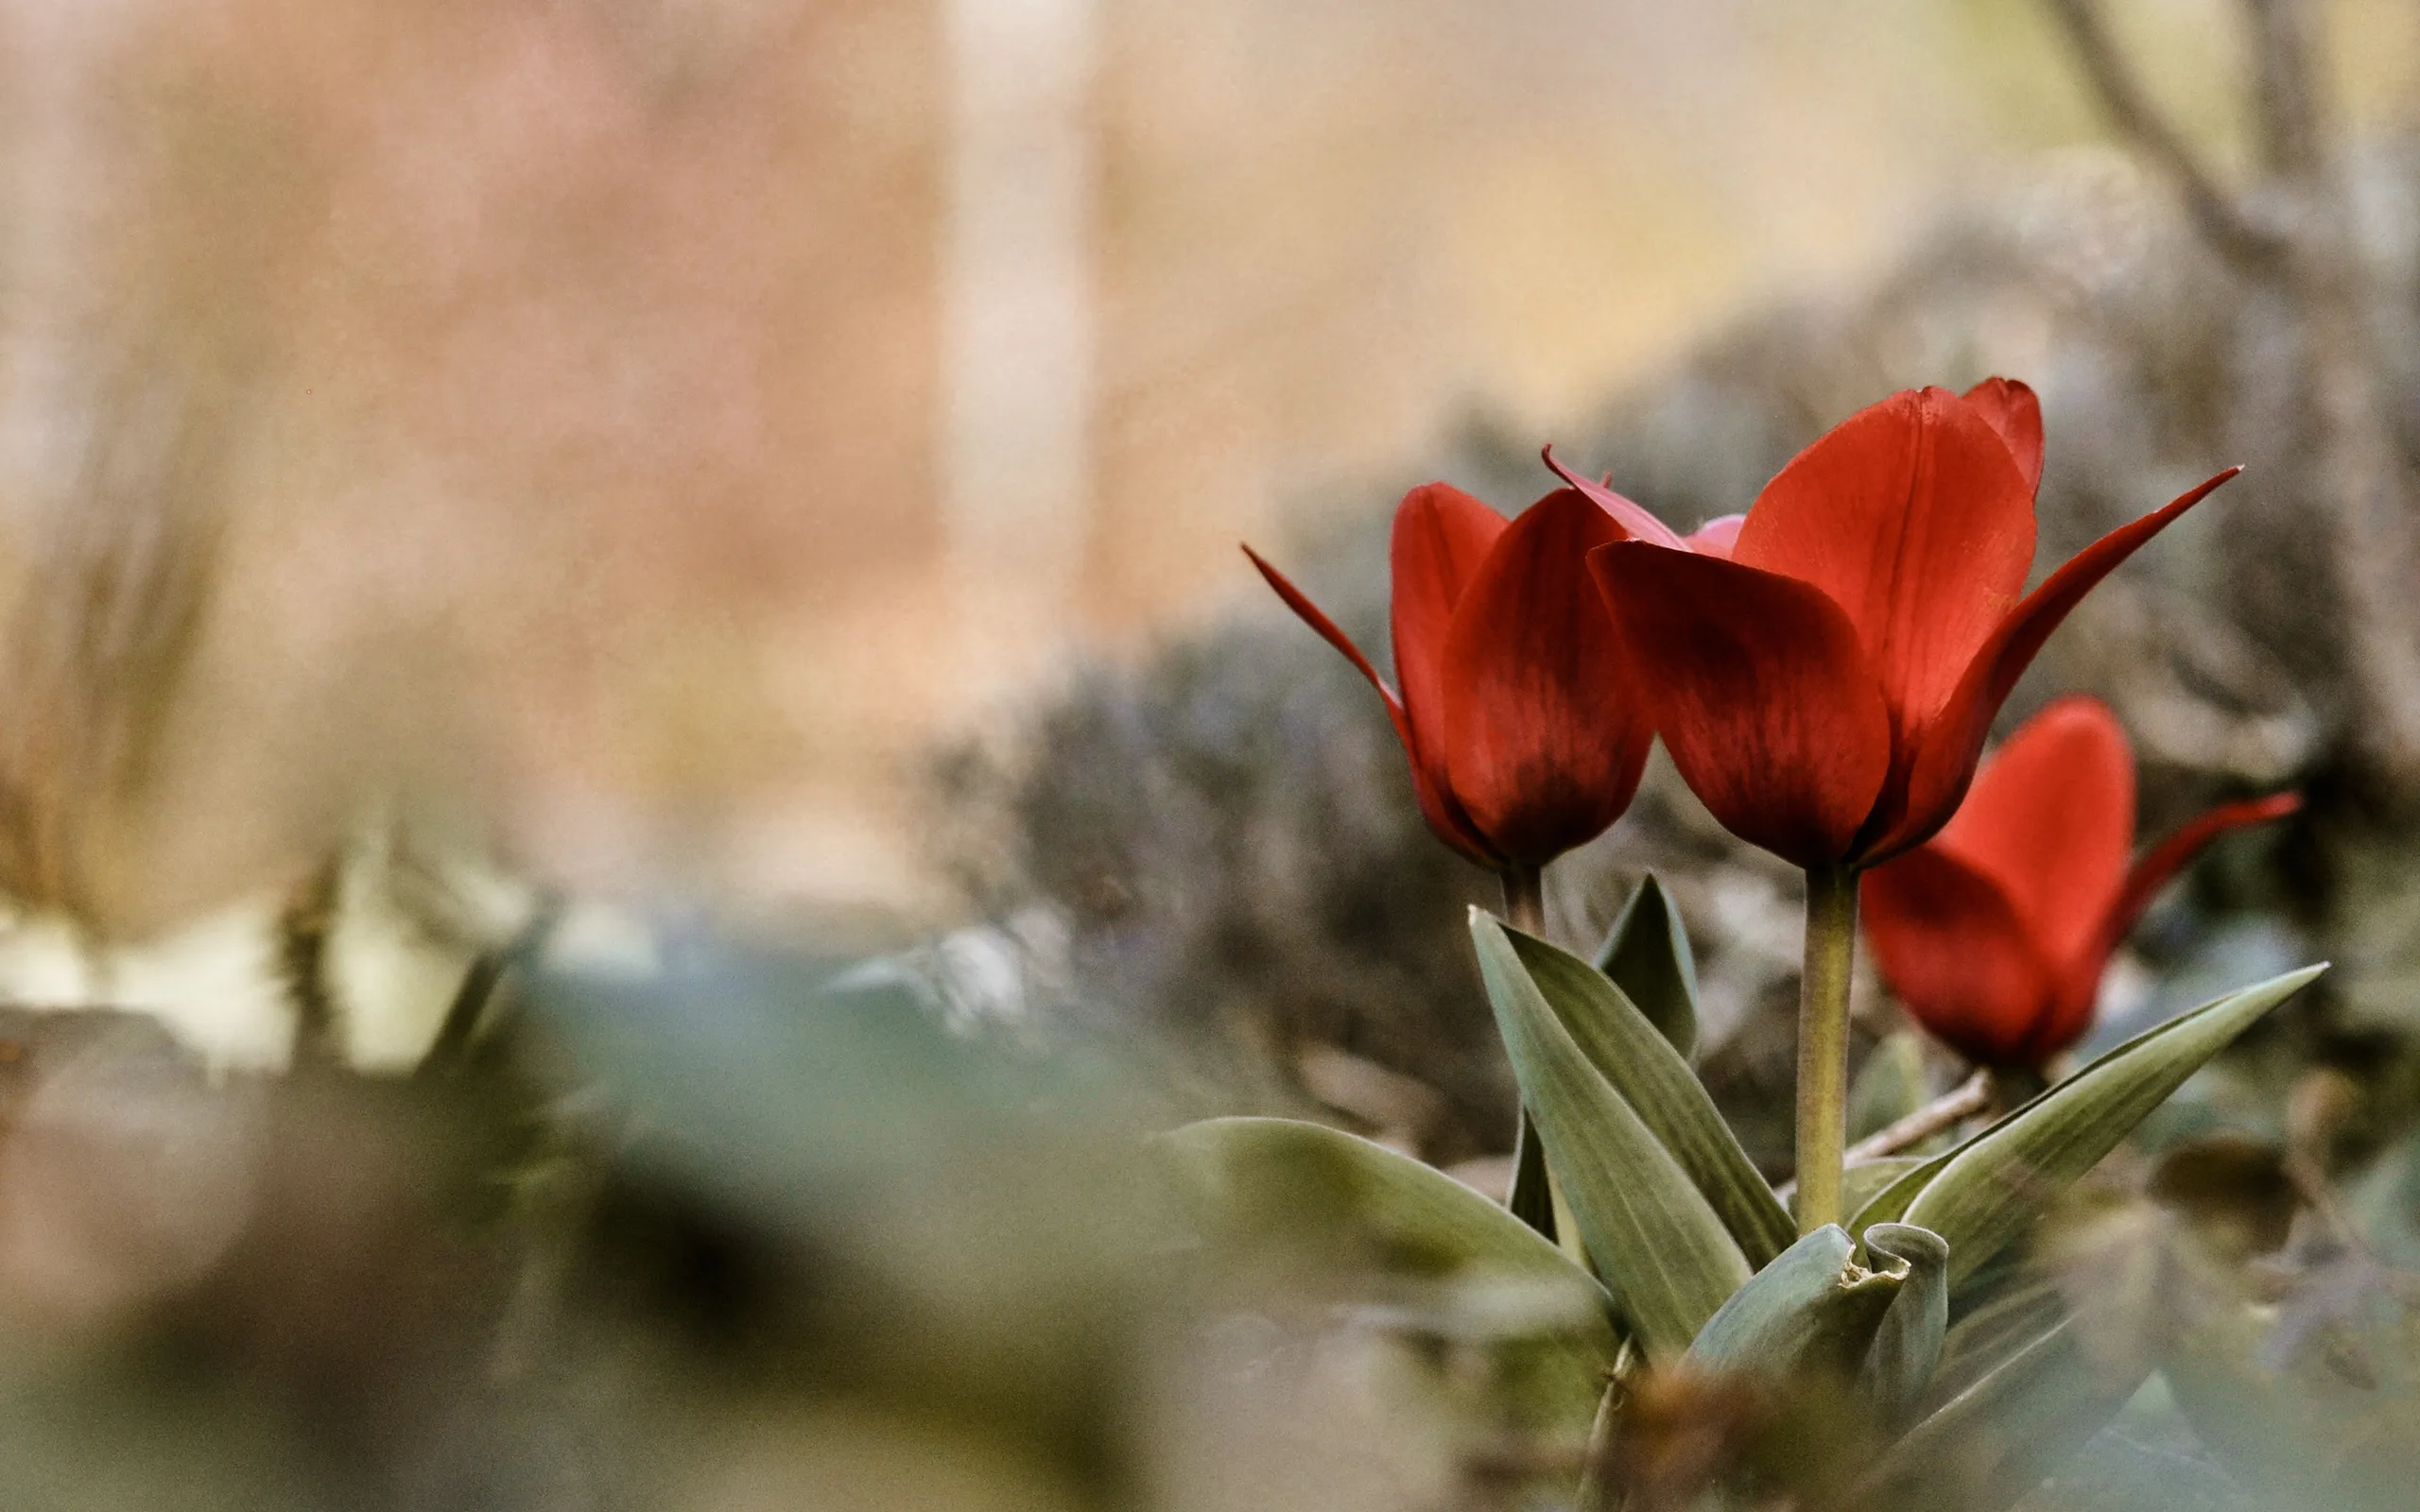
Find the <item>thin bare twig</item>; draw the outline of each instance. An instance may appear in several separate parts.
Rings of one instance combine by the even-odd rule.
[[[1979,1070],[1958,1088],[1896,1121],[1851,1147],[1846,1156],[1850,1161],[1869,1160],[1893,1155],[1924,1141],[1987,1108],[1991,1096],[1989,1073]]]
[[[2183,136],[2152,101],[2109,33],[2095,0],[2043,0],[2073,45],[2089,86],[2117,131],[2175,184],[2197,229],[2221,255],[2242,270],[2266,274],[2272,270],[2281,250],[2278,237],[2248,217],[2238,201],[2194,154]]]

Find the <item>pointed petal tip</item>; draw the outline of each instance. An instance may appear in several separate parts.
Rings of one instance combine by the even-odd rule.
[[[1682,538],[1650,510],[1612,490],[1610,472],[1601,480],[1591,479],[1566,466],[1555,456],[1550,443],[1541,449],[1542,459],[1553,473],[1611,515],[1630,538],[1672,549],[1690,549]]]
[[[1307,600],[1285,574],[1247,542],[1238,541],[1238,547],[1262,577],[1291,608],[1297,599]]]
[[[1866,844],[1868,860],[1885,860],[1931,836],[1957,808],[1983,747],[1991,720],[2047,640],[2082,598],[2138,548],[2243,470],[2239,464],[2213,475],[2154,510],[2110,531],[2061,565],[2015,605],[1970,662],[1947,705],[1928,733],[1909,783],[1912,790],[1898,819]]]
[[[1610,490],[1612,473],[1608,471],[1595,479],[1589,479],[1576,472],[1555,455],[1552,442],[1543,444],[1540,452],[1541,459],[1550,472],[1573,488],[1583,490]]]
[[[1282,573],[1255,552],[1247,542],[1238,544],[1272,591],[1296,617],[1337,650],[1378,692],[1399,737],[1418,772],[1419,752],[1400,696],[1344,632]]]

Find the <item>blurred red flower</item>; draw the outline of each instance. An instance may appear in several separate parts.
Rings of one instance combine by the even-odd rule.
[[[1867,930],[1878,967],[1916,1021],[1977,1063],[2032,1070],[2077,1040],[2089,1026],[2105,964],[2163,884],[2209,841],[2229,829],[2290,815],[2301,806],[2292,793],[2223,805],[2184,826],[2127,868],[2135,824],[2135,765],[2130,747],[2114,714],[2098,700],[2077,695],[2057,700],[2021,727],[1981,767],[1964,805],[1932,841],[1864,874],[1860,891]]]
[[[2027,386],[1995,377],[1962,396],[1938,388],[1904,391],[1855,415],[1802,452],[1761,491],[1729,549],[1631,527],[1632,540],[1592,551],[1590,563],[1637,670],[1624,696],[1642,698],[1679,771],[1717,818],[1734,833],[1808,869],[1874,865],[1925,841],[1959,808],[1995,713],[2046,639],[2084,593],[2145,541],[2236,472],[2221,472],[2159,510],[2106,535],[2023,595],[2035,544],[2033,500],[2043,459],[2039,406]]]
[[[1573,490],[1557,490],[1512,521],[1448,484],[1432,483],[1408,492],[1395,514],[1392,541],[1392,636],[1401,694],[1387,684],[1351,641],[1287,578],[1247,546],[1246,554],[1293,611],[1345,656],[1379,690],[1407,752],[1421,807],[1433,831],[1463,854],[1491,868],[1537,867],[1598,835],[1621,815],[1635,792],[1651,735],[1637,699],[1629,694],[1628,662],[1616,654],[1613,626],[1588,578],[1585,559],[1590,549],[1624,539],[1624,530],[1606,510]]]

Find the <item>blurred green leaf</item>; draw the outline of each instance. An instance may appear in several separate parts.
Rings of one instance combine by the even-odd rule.
[[[1760,1267],[1795,1242],[1795,1224],[1754,1166],[1690,1068],[1619,987],[1579,958],[1516,930],[1496,926],[1530,981],[1582,1052],[1634,1111],[1719,1215],[1751,1265]]]
[[[1923,1108],[1929,1098],[1923,1046],[1914,1032],[1902,1029],[1886,1037],[1873,1048],[1859,1070],[1849,1094],[1848,1137],[1852,1143],[1863,1140]]]
[[[1698,1040],[1696,971],[1692,950],[1678,912],[1657,877],[1648,873],[1620,912],[1598,954],[1595,968],[1621,989],[1640,1012],[1685,1059],[1694,1057]]]
[[[2029,1512],[2036,1508],[2083,1509],[2090,1512],[2278,1512],[2273,1503],[2255,1500],[2196,1443],[2145,1442],[2130,1426],[2131,1404],[2058,1466],[2055,1481],[2039,1499],[2020,1504]]]
[[[2420,1384],[2411,1374],[2420,1354],[2420,1315],[2413,1311],[2413,1278],[2358,1257],[2347,1257],[2303,1276],[2282,1307],[2232,1300],[2202,1311],[2173,1342],[2160,1364],[2178,1409],[2219,1462],[2248,1486],[2284,1505],[2401,1512],[2411,1505],[2420,1478]]]
[[[2076,1319],[2069,1317],[1999,1364],[1915,1424],[1876,1461],[1842,1503],[1884,1512],[1954,1506],[1961,1512],[1999,1512],[2017,1501],[2113,1418],[2149,1374],[2149,1365],[2120,1369],[2096,1366],[2076,1344]]]
[[[1753,1270],[1709,1202],[1634,1110],[1581,1049],[1532,978],[1506,928],[1474,907],[1470,926],[1497,1023],[1548,1159],[1590,1255],[1640,1341],[1654,1354],[1678,1354]],[[1651,1029],[1649,1035],[1668,1057],[1674,1053]]]
[[[1729,1298],[1693,1340],[1686,1358],[1707,1368],[1787,1378],[1810,1370],[1846,1377],[1864,1354],[1905,1277],[1904,1263],[1897,1274],[1869,1271],[1853,1263],[1856,1244],[1839,1225],[1826,1225],[1800,1239]]]
[[[1200,1231],[1231,1258],[1239,1252],[1295,1267],[1291,1275],[1326,1296],[1341,1275],[1370,1286],[1357,1315],[1392,1332],[1487,1349],[1491,1410],[1541,1430],[1563,1432],[1583,1426],[1605,1380],[1618,1361],[1621,1342],[1606,1290],[1561,1250],[1488,1198],[1417,1160],[1325,1125],[1271,1118],[1220,1118],[1185,1125],[1151,1142],[1175,1176]]]
[[[1425,1278],[1480,1271],[1578,1288],[1595,1299],[1608,1365],[1618,1343],[1610,1323],[1611,1299],[1598,1282],[1551,1243],[1482,1194],[1416,1159],[1326,1125],[1281,1118],[1230,1117],[1197,1122],[1162,1135],[1156,1143],[1175,1160],[1200,1219],[1231,1240],[1293,1242],[1346,1234],[1383,1267]]]
[[[1948,1318],[1948,1246],[1940,1236],[1921,1228],[1900,1224],[1876,1224],[1862,1237],[1872,1268],[1896,1275],[1899,1284],[1872,1337],[1858,1383],[1883,1426],[1894,1429],[1922,1400],[1942,1357]]]
[[[2414,1132],[2389,1149],[2364,1172],[2350,1180],[2343,1194],[2348,1214],[2383,1262],[2407,1270],[2420,1270],[2420,1132]]]
[[[2098,1162],[2182,1083],[2259,1018],[2316,978],[2325,968],[2316,965],[2233,993],[2139,1036],[2038,1096],[1957,1148],[1902,1177],[1867,1204],[1854,1221],[1858,1228],[1900,1218],[1940,1233],[1951,1246],[1950,1283],[1963,1280],[2031,1226],[2057,1194]]]
[[[2054,1278],[2038,1270],[2031,1270],[1980,1303],[1962,1304],[1961,1315],[1947,1331],[1930,1388],[1935,1405],[1959,1394],[2051,1332],[2070,1317],[2071,1311]]]

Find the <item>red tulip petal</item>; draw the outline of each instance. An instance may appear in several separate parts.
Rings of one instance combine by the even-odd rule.
[[[1350,638],[1285,576],[1246,543],[1240,547],[1266,581],[1298,617],[1348,660],[1380,693],[1400,734],[1405,733],[1401,700]]]
[[[1968,390],[1962,397],[2004,440],[2024,480],[2030,496],[2038,492],[2044,452],[2044,434],[2039,401],[2030,387],[2018,381],[1993,376]]]
[[[1616,520],[1631,538],[1672,548],[1683,547],[1682,539],[1651,511],[1613,490],[1607,484],[1572,472],[1554,456],[1550,444],[1542,450],[1542,457],[1548,469],[1571,488],[1578,490]]]
[[[1433,780],[1422,762],[1402,701],[1342,630],[1281,573],[1246,545],[1242,549],[1265,579],[1293,612],[1340,652],[1377,689],[1406,752],[1414,783],[1416,799],[1429,826],[1448,844],[1485,867],[1501,865],[1439,781]]]
[[[2164,527],[2242,470],[2232,467],[2148,515],[2110,532],[2061,566],[2009,614],[1970,663],[1950,701],[1936,720],[1913,733],[1906,777],[1876,809],[1876,825],[1862,845],[1867,857],[1878,861],[1928,838],[1952,816],[1966,790],[1993,718],[2043,644],[2083,596]]]
[[[2281,817],[2301,809],[2299,795],[2283,794],[2221,806],[2186,824],[2146,853],[2127,875],[2083,951],[2062,971],[2056,1006],[2027,1049],[2038,1065],[2081,1039],[2091,1022],[2100,982],[2109,958],[2166,883],[2208,843],[2228,830]]]
[[[1587,558],[1635,669],[1638,692],[1680,772],[1709,811],[1733,833],[1806,868],[1843,860],[1889,767],[1890,731],[1887,713],[1848,619],[1820,590],[1789,577],[1681,550],[1628,541],[1597,549]]]
[[[1734,513],[1708,521],[1685,540],[1685,544],[1697,552],[1729,560],[1733,555],[1737,538],[1746,519],[1744,513]]]
[[[2031,498],[2005,443],[1975,407],[1945,389],[1929,388],[1899,393],[1850,418],[1799,455],[1762,490],[1737,538],[1734,560],[1814,584],[1839,604],[1856,627],[1900,742],[1946,705],[1974,657],[2019,598],[2035,546]]]
[[[1445,646],[1455,606],[1510,522],[1477,498],[1441,482],[1411,490],[1403,499],[1394,517],[1391,547],[1392,643],[1401,696],[1419,758],[1442,786],[1445,780],[1441,721],[1443,708]]]
[[[1935,846],[1927,846],[1864,872],[1859,885],[1864,929],[1879,971],[1920,1024],[1972,1060],[1990,1065],[2025,1065],[2029,1043],[2050,1009],[2052,979],[2029,940],[2006,894],[1990,875]]]
[[[1537,866],[1595,837],[1619,816],[1634,793],[1651,737],[1605,609],[1588,576],[1585,553],[1626,537],[1609,513],[1575,490],[1549,494],[1513,521],[1461,596],[1447,643],[1444,735],[1453,795],[1495,851],[1516,862]]]
[[[2042,959],[2059,971],[2088,954],[2124,879],[2134,836],[2135,783],[2132,751],[2114,713],[2096,698],[2075,695],[2055,701],[2027,722],[1983,763],[1962,805],[1932,843],[1992,876],[2004,891]]]
[[[2220,805],[2172,832],[2135,862],[2100,923],[2099,945],[2103,958],[2118,945],[2169,881],[2213,840],[2231,830],[2285,817],[2299,811],[2304,803],[2299,794],[2286,793]]]

